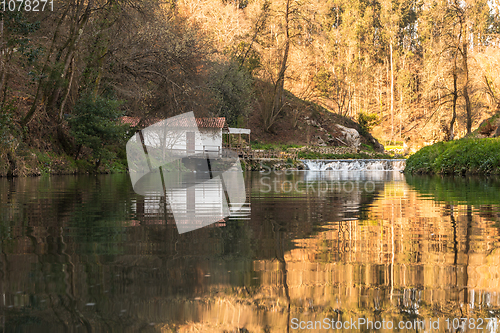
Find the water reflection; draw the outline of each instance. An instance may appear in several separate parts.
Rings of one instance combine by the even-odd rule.
[[[324,180],[333,181],[377,181],[381,182],[392,181],[400,181],[404,180],[404,176],[401,172],[382,171],[374,170],[351,172],[353,171],[338,171],[328,170],[320,172],[316,171],[305,171],[304,177],[305,181],[320,181]]]
[[[451,318],[500,318],[500,207],[497,199],[499,184],[497,180],[432,178],[408,178],[396,172],[369,172],[345,175],[329,171],[273,174],[246,173],[247,203],[244,210],[220,223],[181,235],[177,232],[172,215],[161,197],[145,197],[134,194],[127,175],[88,177],[59,177],[0,180],[0,275],[0,324],[4,332],[196,332],[294,332],[292,321],[348,320],[361,317],[373,321],[440,320],[440,332],[448,332],[445,320]],[[498,331],[498,325],[484,323],[482,332]]]

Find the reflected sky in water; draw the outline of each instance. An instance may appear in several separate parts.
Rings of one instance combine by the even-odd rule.
[[[135,194],[127,175],[82,176],[0,179],[0,294],[0,326],[3,332],[323,332],[328,330],[297,330],[294,323],[355,320],[388,321],[440,320],[439,332],[448,332],[446,318],[500,318],[500,180],[496,178],[409,177],[397,172],[366,171],[362,172],[298,172],[250,172],[245,174],[246,200],[242,210],[210,226],[179,235],[168,202],[161,196],[142,196]],[[485,320],[481,330],[465,331],[498,332],[498,327]],[[365,327],[338,331],[372,331]]]

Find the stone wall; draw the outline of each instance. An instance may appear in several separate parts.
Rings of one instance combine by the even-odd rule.
[[[360,152],[358,148],[343,146],[329,147],[307,146],[309,147],[295,148],[290,148],[287,150],[291,151],[296,150],[294,151],[309,152],[313,152],[323,154],[353,154],[358,153]]]

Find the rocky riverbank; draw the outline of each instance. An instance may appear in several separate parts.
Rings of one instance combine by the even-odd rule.
[[[33,149],[23,150],[17,150],[14,152],[6,152],[0,155],[0,177],[22,177],[31,176],[54,175],[91,174],[99,174],[127,172],[126,159],[118,157],[114,159],[103,161],[97,169],[94,164],[87,160],[77,160],[65,154],[57,154],[53,152],[41,152]]]
[[[65,154],[57,154],[53,152],[41,152],[34,149],[17,149],[13,151],[3,153],[0,159],[0,177],[36,176],[49,175],[92,174],[122,173],[127,171],[127,164],[125,152],[117,149],[115,153],[116,158],[102,161],[97,169],[94,163],[84,159],[74,160],[74,158]],[[313,146],[306,146],[298,148],[289,148],[282,151],[274,151],[274,156],[280,156],[283,151],[298,158],[258,158],[242,160],[242,169],[249,171],[259,171],[266,167],[276,170],[304,170],[308,168],[299,159],[387,159],[399,157],[358,148],[342,146],[333,147]]]

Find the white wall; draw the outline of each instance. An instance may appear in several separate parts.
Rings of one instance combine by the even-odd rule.
[[[205,146],[210,146],[207,148],[205,149],[214,150],[218,148],[216,147],[222,147],[222,130],[220,129],[203,129],[203,128],[199,130],[201,135],[201,140]],[[203,147],[198,148],[202,151]],[[198,147],[196,147],[197,151]]]
[[[202,153],[203,149],[217,152],[218,148],[222,148],[222,129],[200,129],[199,131],[195,131],[195,147],[196,153]],[[166,149],[182,150],[186,150],[186,138],[187,132],[184,131],[180,132],[166,133]],[[147,132],[144,136],[146,146],[154,148],[160,148],[163,137],[163,133],[155,132]]]

